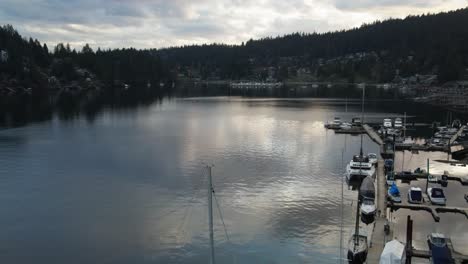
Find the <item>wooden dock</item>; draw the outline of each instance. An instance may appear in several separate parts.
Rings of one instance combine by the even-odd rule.
[[[395,179],[399,179],[403,181],[411,181],[421,179],[426,180],[427,178],[427,174],[423,173],[419,173],[405,174],[400,172],[396,172],[395,175]],[[461,183],[464,186],[468,185],[468,178],[466,177],[449,176],[446,178],[450,181],[457,181]],[[435,175],[439,178],[440,178],[441,175]]]
[[[382,146],[384,143],[382,139],[373,128],[366,124],[364,124],[363,127],[365,131],[373,141],[377,143],[378,145]]]
[[[333,131],[337,134],[350,134],[354,135],[366,133],[367,132],[363,129],[359,127],[352,127],[354,128],[346,129],[336,129]]]
[[[436,222],[440,222],[440,218],[439,213],[459,213],[464,215],[468,220],[468,208],[450,207],[440,206],[436,206],[425,204],[409,204],[404,202],[400,204],[399,204],[388,202],[387,205],[390,208],[394,211],[401,209],[420,210],[430,212]]]
[[[385,176],[383,166],[384,168],[384,163],[382,159],[379,159],[378,164],[376,178],[376,200],[377,212],[370,237],[367,241],[370,241],[368,255],[367,259],[367,263],[378,263],[382,252],[387,242],[393,239],[393,230],[390,230],[389,235],[385,234],[384,227],[387,221],[389,210],[387,210],[386,193],[387,192]]]
[[[455,135],[453,135],[451,139],[449,141],[449,146],[453,144],[463,132],[466,126],[462,126]]]

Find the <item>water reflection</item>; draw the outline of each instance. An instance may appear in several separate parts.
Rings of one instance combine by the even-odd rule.
[[[97,111],[91,122],[81,114],[65,121],[59,115],[46,122],[0,131],[0,171],[2,176],[0,187],[0,204],[2,211],[0,237],[0,261],[7,263],[88,263],[206,263],[208,258],[208,242],[206,178],[202,169],[204,163],[214,164],[214,185],[230,237],[230,242],[225,237],[219,213],[215,210],[215,234],[217,259],[222,263],[335,263],[338,253],[341,194],[341,185],[345,165],[359,150],[360,137],[345,137],[324,129],[323,125],[330,117],[352,115],[360,106],[350,106],[346,114],[344,105],[317,100],[254,100],[221,97],[206,99],[197,98],[164,100],[148,107],[120,108],[105,107]],[[345,230],[351,229],[354,221],[352,204],[357,192],[345,189]],[[364,152],[378,152],[378,147],[364,136]],[[381,109],[371,115],[394,115]]]

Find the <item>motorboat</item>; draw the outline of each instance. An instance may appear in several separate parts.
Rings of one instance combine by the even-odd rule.
[[[362,122],[361,118],[357,117],[353,117],[355,118],[352,118],[352,122],[351,122],[353,126],[357,126],[358,127],[362,126]]]
[[[392,126],[392,120],[388,118],[387,118],[383,120],[383,127],[387,128],[391,128]]]
[[[376,208],[375,204],[375,200],[374,198],[370,198],[364,197],[361,204],[360,208],[361,212],[361,218],[363,223],[368,224],[372,223],[373,222],[375,218]]]
[[[351,181],[357,179],[359,180],[363,179],[368,176],[373,177],[375,173],[375,169],[374,167],[370,162],[368,157],[363,155],[355,155],[351,161],[349,163],[346,168],[346,174],[348,181]]]
[[[427,177],[428,181],[431,183],[438,183],[439,181],[439,177],[435,175],[431,174],[430,173]]]
[[[385,159],[384,162],[384,169],[386,172],[393,171],[393,159]]]
[[[431,253],[430,262],[433,264],[453,264],[455,263],[452,256],[451,252],[448,246],[448,238],[446,238],[443,234],[437,233],[431,233],[428,237],[427,242]]]
[[[427,173],[425,169],[422,169],[419,167],[414,170],[414,174],[426,174]]]
[[[339,128],[344,130],[349,129],[353,128],[352,127],[352,124],[347,122],[343,122],[340,126]]]
[[[342,123],[341,119],[339,117],[335,117],[333,121],[326,122],[328,123],[324,125],[326,126],[325,127],[329,129],[339,129]]]
[[[410,189],[408,191],[408,202],[410,203],[417,204],[421,204],[423,201],[422,191],[421,188],[417,187],[410,187]]]
[[[448,171],[444,171],[443,175],[441,175],[440,179],[440,183],[442,187],[447,187],[448,185],[449,172]]]
[[[359,193],[359,198],[361,202],[361,207],[360,205],[362,221],[367,224],[372,223],[374,219],[376,210],[375,203],[375,190],[374,181],[372,177],[368,176],[363,179],[363,180],[360,186]]]
[[[388,173],[387,171],[386,178],[386,182],[388,186],[389,186],[393,185],[396,181],[395,178],[394,173],[393,171],[389,171]]]
[[[369,161],[371,164],[376,166],[378,161],[378,157],[377,154],[373,153],[368,153],[368,155],[367,155],[369,159]]]
[[[348,242],[348,251],[347,256],[349,263],[353,263],[360,264],[365,263],[365,262],[367,258],[368,250],[367,234],[364,229],[360,229],[357,233],[353,232]]]
[[[403,123],[401,118],[396,118],[394,122],[394,128],[399,129],[401,129],[403,127]]]
[[[427,189],[427,193],[428,197],[432,204],[443,205],[447,204],[446,203],[446,198],[442,189],[440,188],[433,187]]]
[[[394,203],[400,203],[402,202],[400,192],[396,184],[394,183],[393,183],[388,190],[387,194],[388,196],[388,200]]]

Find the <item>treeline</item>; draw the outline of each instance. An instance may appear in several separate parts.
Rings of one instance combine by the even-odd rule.
[[[257,40],[250,40],[240,45],[213,44],[142,50],[132,48],[114,49],[93,49],[87,44],[80,50],[73,49],[67,44],[59,44],[51,50],[47,46],[34,39],[23,39],[10,24],[0,28],[0,50],[8,51],[8,61],[0,63],[1,76],[0,81],[31,87],[34,93],[43,94],[49,85],[50,77],[54,76],[63,84],[83,77],[77,69],[87,70],[107,87],[111,87],[121,83],[129,84],[135,87],[152,87],[156,89],[160,83],[172,83],[179,74],[187,77],[227,79],[265,79],[272,76],[277,80],[293,79],[298,69],[302,69],[318,81],[336,78],[350,81],[367,80],[378,82],[387,82],[392,80],[397,72],[403,76],[418,74],[437,74],[440,82],[464,78],[468,62],[468,8],[444,13],[410,16],[404,19],[392,19],[366,24],[354,29],[325,33],[296,33],[274,38],[270,37]],[[349,54],[361,54],[359,58],[347,59]],[[269,71],[272,67],[274,76]]]
[[[468,12],[468,8],[445,13],[410,16],[404,19],[392,19],[366,24],[354,29],[325,33],[296,33],[274,38],[266,38],[258,40],[250,40],[240,46],[218,45],[185,46],[160,50],[161,56],[167,61],[189,69],[196,69],[203,78],[209,77],[208,73],[217,70],[222,78],[241,78],[249,75],[254,67],[264,67],[273,66],[277,68],[292,66],[309,68],[323,72],[327,70],[318,59],[329,59],[355,53],[376,52],[377,56],[370,61],[335,67],[330,71],[323,73],[327,75],[337,74],[352,75],[358,73],[366,75],[371,81],[381,76],[382,81],[386,81],[395,74],[395,70],[399,70],[402,75],[430,73],[438,74],[441,82],[462,78],[468,63]],[[286,63],[283,58],[290,58]],[[377,73],[375,67],[380,68]]]

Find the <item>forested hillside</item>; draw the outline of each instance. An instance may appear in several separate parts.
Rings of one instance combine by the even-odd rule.
[[[67,44],[59,44],[52,48],[34,39],[23,39],[11,25],[0,26],[0,50],[2,54],[0,64],[0,91],[2,95],[45,97],[52,91],[62,91],[92,89],[100,89],[112,91],[122,88],[159,90],[163,84],[170,84],[178,78],[217,79],[237,80],[241,79],[277,81],[291,80],[360,82],[365,81],[381,83],[392,81],[396,75],[407,76],[418,74],[436,74],[440,83],[466,77],[468,64],[468,8],[450,12],[379,21],[353,29],[326,33],[296,33],[279,37],[249,40],[239,45],[214,44],[142,50],[132,48],[112,49],[93,49],[87,45],[78,50],[73,49]]]
[[[390,81],[394,76],[397,69],[402,76],[418,73],[431,73],[438,74],[441,82],[461,78],[468,64],[468,8],[446,13],[411,16],[404,19],[392,19],[384,21],[379,21],[353,29],[320,34],[314,33],[296,33],[280,37],[248,41],[239,46],[215,45],[192,46],[164,49],[160,50],[161,56],[169,63],[176,64],[186,69],[199,72],[202,78],[208,77],[214,70],[218,71],[221,78],[244,78],[253,74],[254,67],[266,67],[273,66],[281,73],[281,67],[296,68],[306,68],[315,73],[315,77],[325,79],[333,75],[341,76],[347,79],[353,79],[356,75],[360,75],[369,80],[380,82]],[[356,54],[362,60],[347,60],[341,57]],[[339,64],[325,63],[332,61],[335,57]]]

